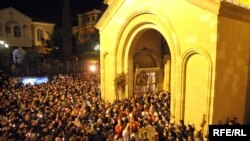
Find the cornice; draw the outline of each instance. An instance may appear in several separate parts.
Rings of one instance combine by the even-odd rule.
[[[226,17],[228,18],[250,23],[250,11],[249,7],[231,0],[194,0],[185,0],[188,2],[201,8],[211,12],[219,16]]]
[[[194,5],[206,10],[211,12],[217,14],[219,13],[220,3],[220,1],[218,0],[185,0],[188,2]]]
[[[103,2],[109,5],[107,9],[105,11],[102,16],[99,20],[95,26],[95,28],[99,29],[99,31],[102,31],[107,24],[112,18],[124,2],[126,0],[106,0]]]
[[[237,20],[250,23],[250,9],[246,7],[239,6],[227,1],[221,1],[219,13],[218,15],[221,16]]]

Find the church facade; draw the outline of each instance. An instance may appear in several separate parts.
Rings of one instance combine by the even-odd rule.
[[[46,53],[46,50],[43,48],[42,39],[47,39],[49,36],[49,34],[52,34],[54,29],[55,24],[51,23],[34,21],[29,17],[12,7],[7,7],[9,8],[1,9],[0,12],[1,17],[0,20],[0,40],[1,40],[5,42],[11,47],[21,47],[25,49],[25,48],[30,47],[36,47],[37,50],[41,53]]]
[[[152,0],[104,0],[108,7],[104,14],[96,25],[100,32],[101,60],[101,88],[102,98],[110,101],[130,97],[152,91],[158,92],[162,90],[171,92],[171,110],[172,120],[176,121],[184,119],[185,123],[193,122],[198,129],[202,122],[206,121],[205,132],[207,132],[208,124],[217,124],[224,123],[228,117],[237,117],[241,123],[250,124],[250,108],[248,105],[250,98],[250,44],[249,40],[250,34],[250,11],[248,7],[244,5],[230,1],[208,0],[155,0],[152,4]],[[124,90],[117,87],[117,78],[123,78],[119,76],[127,77],[124,83]]]

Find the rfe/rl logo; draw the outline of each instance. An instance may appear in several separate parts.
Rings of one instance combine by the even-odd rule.
[[[213,136],[246,136],[248,135],[244,133],[243,129],[213,129]]]

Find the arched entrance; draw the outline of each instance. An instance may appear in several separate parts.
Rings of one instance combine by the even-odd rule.
[[[130,91],[129,96],[137,95],[141,95],[144,93],[153,92],[157,92],[163,90],[170,92],[170,65],[171,59],[170,50],[166,41],[163,36],[159,32],[154,29],[147,29],[142,31],[137,34],[132,42],[129,53],[129,60],[133,60],[128,63],[128,77],[134,79],[128,83]]]
[[[181,110],[175,107],[181,106],[180,101],[179,84],[177,76],[178,69],[178,65],[180,60],[180,49],[177,38],[176,34],[170,22],[165,15],[157,16],[154,14],[146,12],[137,12],[127,19],[126,23],[124,23],[118,35],[117,40],[116,46],[114,52],[114,62],[115,66],[113,70],[114,72],[113,81],[117,75],[124,73],[127,75],[127,82],[126,86],[125,91],[120,98],[124,97],[125,98],[133,96],[135,91],[139,89],[143,92],[152,89],[153,86],[156,91],[160,90],[171,91],[171,104],[170,109],[172,117],[176,120],[179,120],[181,117]],[[144,88],[136,87],[136,77],[141,72],[147,72],[153,77],[155,77],[155,86],[152,82],[154,78],[151,79],[151,84],[153,85],[144,86]],[[148,60],[152,60],[150,64],[146,63],[143,65],[139,62],[142,65],[137,68],[136,61],[141,60],[141,56],[147,56]],[[102,79],[102,83],[107,86],[105,89],[104,95],[108,93],[111,100],[110,94],[114,89],[107,82]],[[103,70],[109,66],[104,65],[106,66],[102,66]],[[108,74],[104,70],[102,73]],[[114,93],[115,98],[117,93]],[[113,75],[109,75],[109,78]],[[148,68],[143,68],[146,66]],[[104,75],[101,77],[104,78]]]

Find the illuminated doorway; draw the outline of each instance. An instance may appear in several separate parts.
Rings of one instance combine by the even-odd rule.
[[[170,61],[171,63],[170,51],[167,43],[163,36],[157,31],[153,29],[148,29],[143,31],[136,36],[131,46],[129,56],[129,65],[128,63],[129,69],[128,74],[131,79],[132,77],[132,83],[128,83],[129,89],[129,96],[137,95],[141,95],[144,93],[157,92],[163,90],[170,91]]]
[[[139,94],[152,92],[156,92],[158,90],[157,87],[157,71],[155,71],[155,68],[142,68],[140,69],[136,69],[135,82],[134,81],[135,85],[135,89],[134,92]]]

